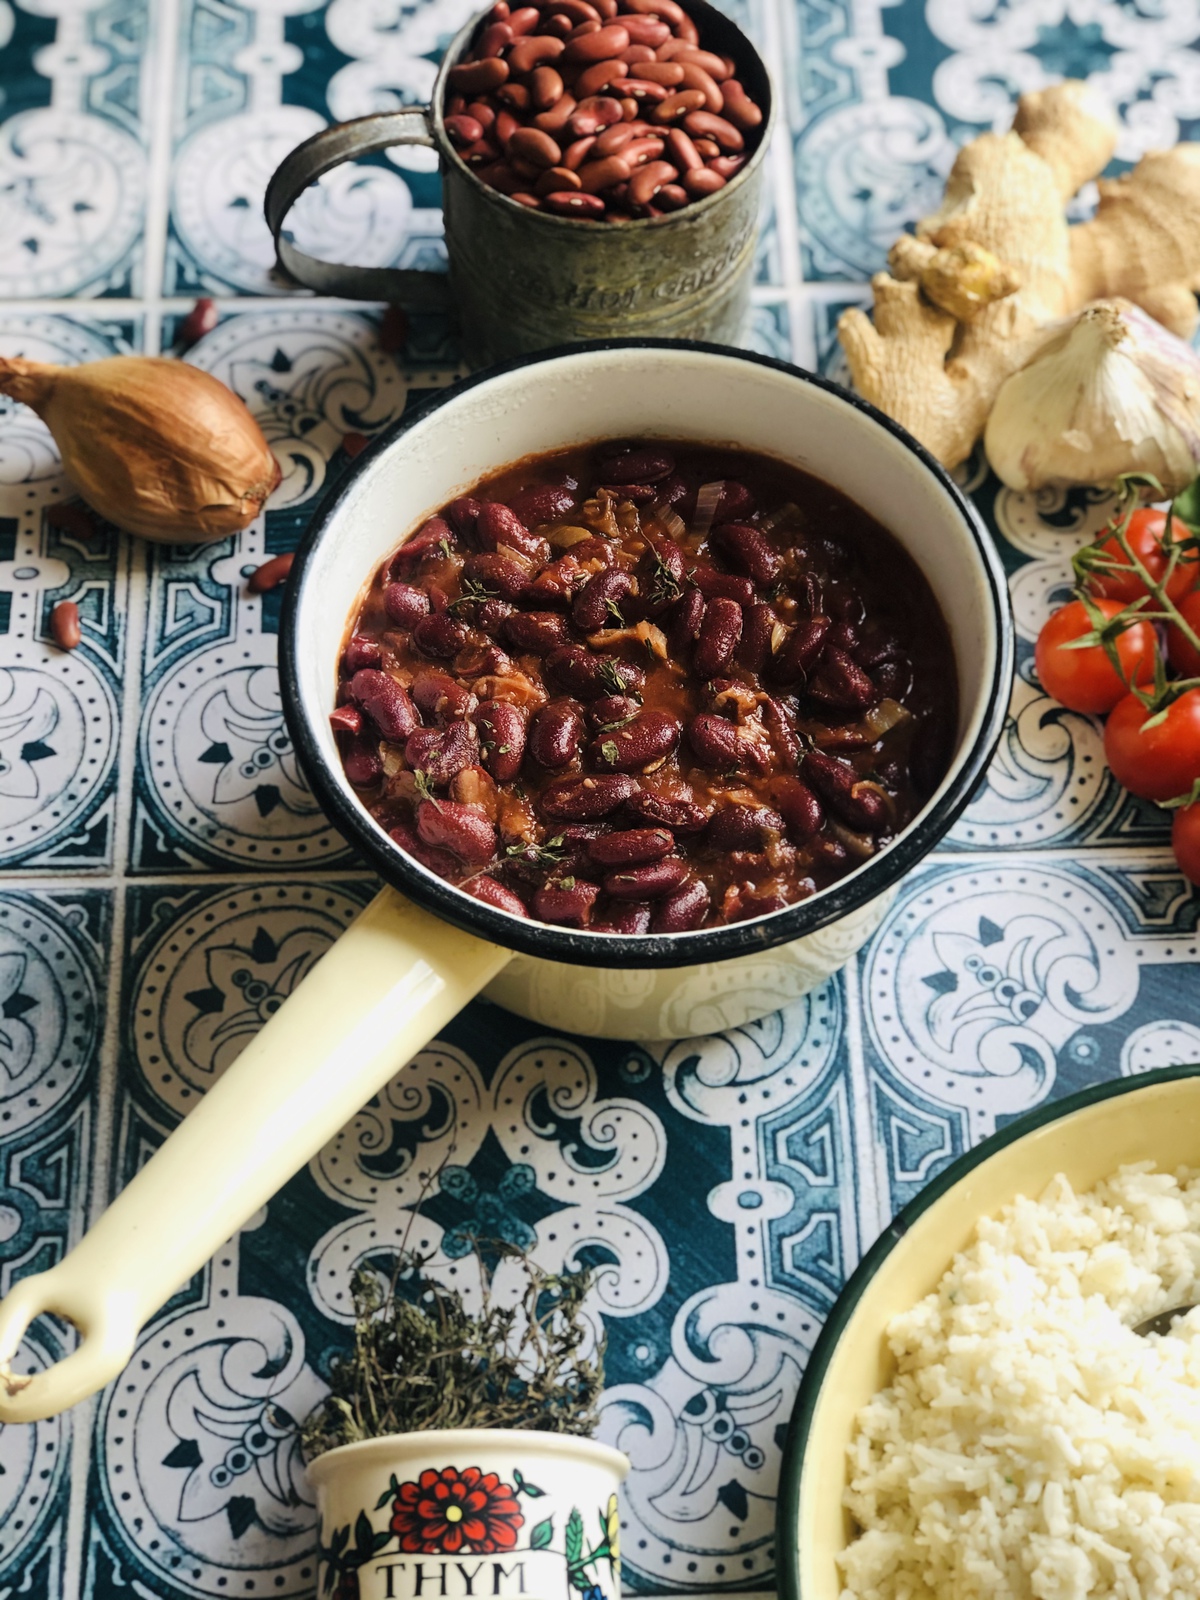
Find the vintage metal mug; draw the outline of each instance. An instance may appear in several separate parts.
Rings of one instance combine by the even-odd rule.
[[[721,191],[672,214],[610,226],[528,209],[482,182],[460,157],[447,136],[442,113],[447,75],[473,37],[479,17],[460,30],[443,58],[429,107],[380,113],[326,128],[293,150],[275,172],[266,191],[265,214],[276,243],[279,265],[297,282],[322,294],[391,302],[415,311],[458,309],[465,358],[473,367],[570,341],[639,336],[680,337],[736,342],[748,302],[765,157],[774,121],[773,100],[767,70],[745,34],[705,0],[690,0],[689,11],[709,49],[735,58],[746,90],[765,112],[758,145],[748,163]],[[434,148],[439,155],[449,276],[410,269],[357,267],[321,261],[300,250],[283,225],[305,187],[341,163],[404,144]]]
[[[854,955],[885,916],[896,881],[935,846],[965,805],[987,766],[1003,725],[1012,673],[1012,626],[1004,577],[990,538],[947,473],[898,425],[833,384],[778,362],[721,347],[659,341],[626,341],[565,349],[515,362],[436,394],[374,442],[321,504],[296,557],[285,602],[280,675],[288,722],[310,784],[327,813],[388,884],[309,974],[78,1245],[56,1267],[18,1282],[0,1306],[0,1423],[45,1417],[85,1397],[117,1374],[131,1356],[141,1324],[478,992],[553,1029],[633,1039],[684,1037],[744,1025],[815,988]],[[400,849],[369,815],[345,775],[329,720],[347,624],[364,586],[406,533],[484,474],[530,454],[627,434],[714,441],[757,450],[803,467],[850,495],[894,534],[922,568],[948,622],[959,678],[959,720],[953,759],[935,795],[893,842],[842,880],[804,900],[753,920],[671,935],[607,935],[520,919],[454,889]],[[66,1316],[83,1335],[75,1353],[27,1379],[2,1381],[28,1322],[45,1310]]]

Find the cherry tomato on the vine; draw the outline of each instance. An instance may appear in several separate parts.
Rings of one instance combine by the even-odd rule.
[[[1116,704],[1105,727],[1104,744],[1106,760],[1117,781],[1130,792],[1148,800],[1165,801],[1188,793],[1200,773],[1200,689],[1191,689],[1170,704],[1165,716],[1151,727],[1144,726],[1153,716],[1132,693]]]
[[[1167,624],[1168,656],[1171,664],[1183,677],[1200,677],[1200,654],[1174,624]],[[1176,602],[1181,615],[1196,634],[1200,637],[1200,588],[1191,592]]]
[[[1072,711],[1101,714],[1110,710],[1129,692],[1130,683],[1145,684],[1153,682],[1157,641],[1153,626],[1139,622],[1120,634],[1115,642],[1124,677],[1117,673],[1104,648],[1099,644],[1074,648],[1071,643],[1091,631],[1094,625],[1081,601],[1073,601],[1053,613],[1040,632],[1035,649],[1035,662],[1040,682],[1048,694]],[[1107,620],[1123,609],[1117,600],[1100,600],[1095,603]]]
[[[1161,581],[1167,567],[1169,550],[1164,543],[1167,519],[1164,511],[1143,508],[1133,511],[1127,530],[1127,538],[1131,548],[1155,581]],[[1121,564],[1125,571],[1090,574],[1086,583],[1091,593],[1126,603],[1139,599],[1148,592],[1141,578],[1132,567],[1116,539],[1114,530],[1109,529],[1096,543],[1105,554]],[[1167,586],[1167,594],[1176,602],[1195,585],[1200,572],[1200,557],[1193,551],[1184,554],[1179,560]],[[1172,543],[1179,543],[1191,537],[1190,529],[1174,518],[1171,527]]]
[[[1172,826],[1172,848],[1181,872],[1193,884],[1200,885],[1200,802],[1176,810]]]

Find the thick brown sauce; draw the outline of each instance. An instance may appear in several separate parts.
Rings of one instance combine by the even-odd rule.
[[[805,897],[850,872],[909,822],[935,789],[949,763],[957,717],[957,681],[948,632],[926,579],[894,537],[850,499],[815,477],[765,456],[689,444],[640,441],[632,448],[668,454],[675,470],[640,492],[641,503],[595,495],[613,477],[612,442],[525,459],[475,486],[474,500],[506,503],[533,487],[566,484],[582,504],[534,530],[551,538],[550,565],[571,554],[555,530],[567,526],[620,532],[601,553],[634,575],[641,594],[625,598],[605,626],[632,625],[645,607],[650,543],[666,550],[673,534],[684,560],[683,581],[658,593],[672,593],[711,572],[747,576],[746,562],[704,534],[694,506],[701,484],[732,483],[718,518],[757,528],[779,569],[754,583],[754,605],[770,605],[773,637],[760,670],[746,664],[747,634],[731,664],[704,680],[689,669],[694,645],[677,637],[666,663],[650,652],[662,637],[598,640],[571,624],[570,599],[519,598],[516,609],[557,613],[571,642],[642,668],[641,708],[678,718],[683,733],[667,758],[632,776],[643,791],[720,813],[728,806],[779,809],[786,826],[759,830],[751,848],[731,848],[719,825],[677,835],[673,853],[708,889],[708,904],[697,916],[695,891],[679,925],[702,926],[753,916]],[[625,807],[579,828],[541,812],[538,797],[563,778],[606,769],[592,742],[602,740],[584,698],[578,700],[585,722],[579,753],[566,766],[546,771],[526,752],[517,777],[495,788],[478,767],[440,787],[422,784],[427,804],[481,801],[499,828],[492,862],[462,862],[415,839],[416,810],[422,800],[400,742],[381,740],[360,699],[361,733],[340,735],[344,758],[371,815],[437,871],[498,904],[485,879],[516,893],[533,916],[538,887],[566,885],[565,897],[541,898],[541,918],[618,931],[672,931],[671,892],[648,897],[635,911],[603,890],[581,911],[574,886],[605,883],[583,837],[657,825]],[[479,547],[461,517],[457,533],[418,561],[393,557],[376,575],[354,622],[338,702],[354,711],[349,668],[362,664],[364,641],[379,646],[377,666],[406,688],[429,670],[444,670],[481,698],[524,699],[527,717],[538,702],[573,699],[537,652],[515,648],[501,623],[465,596],[463,564]],[[469,629],[455,657],[432,658],[388,615],[384,591],[396,578],[421,589]],[[719,769],[698,759],[688,726],[701,713],[736,722],[755,759]],[[815,616],[831,619],[819,659],[783,682],[779,667],[790,634]],[[829,792],[828,758],[844,763],[861,805]],[[797,798],[796,745],[801,775],[821,821],[814,833]],[[849,657],[858,672],[846,692],[844,674],[830,678],[831,647]],[[669,638],[681,602],[648,619]],[[605,563],[592,558],[574,580],[593,578]],[[495,671],[497,644],[512,664]],[[863,825],[863,804],[883,818]],[[426,726],[453,720],[425,712]],[[679,496],[663,516],[664,496]],[[813,781],[823,762],[825,785]]]

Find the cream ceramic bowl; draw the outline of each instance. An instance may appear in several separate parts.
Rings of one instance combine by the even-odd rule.
[[[749,1023],[820,984],[855,953],[880,923],[896,881],[940,841],[982,777],[1003,725],[1012,674],[1012,628],[1004,577],[990,539],[963,494],[914,440],[876,410],[816,376],[741,351],[687,343],[625,341],[567,348],[510,363],[438,393],[375,442],[319,506],[290,573],[281,640],[281,682],[289,726],[314,794],[387,884],[73,1251],[50,1271],[23,1279],[0,1306],[0,1379],[31,1317],[48,1309],[71,1320],[84,1336],[76,1353],[6,1394],[0,1382],[0,1422],[35,1419],[71,1405],[114,1376],[132,1352],[141,1323],[479,992],[551,1029],[628,1038],[685,1037]],[[672,935],[620,936],[555,927],[503,913],[448,885],[398,848],[366,812],[346,778],[329,723],[347,624],[376,569],[432,512],[488,474],[533,453],[628,434],[736,445],[793,462],[847,493],[890,530],[925,572],[947,622],[957,663],[960,714],[954,755],[944,780],[918,816],[894,841],[839,882],[804,901],[751,921]]]
[[[888,1322],[934,1290],[956,1252],[968,1244],[978,1222],[1021,1194],[1034,1197],[1061,1171],[1078,1191],[1088,1189],[1126,1163],[1151,1160],[1163,1169],[1200,1165],[1200,1065],[1176,1067],[1086,1090],[1027,1115],[952,1164],[897,1216],[865,1256],[835,1304],[810,1358],[790,1425],[776,1515],[781,1600],[837,1600],[842,1588],[835,1560],[852,1536],[852,1523],[841,1502],[847,1482],[846,1455],[857,1411],[892,1380],[893,1367],[884,1337]]]

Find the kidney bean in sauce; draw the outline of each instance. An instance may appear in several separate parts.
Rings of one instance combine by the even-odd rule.
[[[908,824],[939,783],[949,763],[957,714],[957,678],[947,630],[925,578],[891,535],[846,496],[801,471],[750,453],[655,441],[610,441],[519,461],[427,520],[379,571],[348,631],[333,722],[349,777],[372,815],[400,846],[478,898],[539,920],[608,932],[683,931],[752,917],[805,898],[850,872]]]

